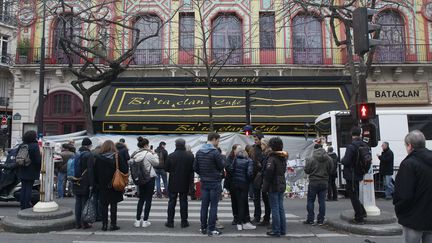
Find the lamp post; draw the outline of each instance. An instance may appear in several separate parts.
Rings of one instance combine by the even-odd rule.
[[[44,91],[45,69],[45,32],[46,4],[45,0],[42,0],[43,4],[43,10],[42,27],[41,48],[40,68],[39,81],[39,100],[38,105],[39,103],[38,115],[37,113],[38,119],[37,127],[38,131],[38,136],[41,137],[43,136],[43,125],[44,103]]]

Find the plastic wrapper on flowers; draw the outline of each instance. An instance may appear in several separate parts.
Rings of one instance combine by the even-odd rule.
[[[306,195],[308,183],[307,176],[304,171],[304,165],[305,161],[300,159],[295,159],[297,160],[292,160],[288,161],[286,176],[287,188],[286,186],[285,196],[288,198],[304,198]]]

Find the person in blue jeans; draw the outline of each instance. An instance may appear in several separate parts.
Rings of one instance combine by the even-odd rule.
[[[385,193],[385,199],[387,200],[391,200],[394,190],[394,185],[392,179],[393,174],[394,170],[394,155],[392,151],[389,147],[389,143],[387,142],[383,142],[381,146],[382,150],[382,151],[381,155],[377,154],[378,158],[380,161],[379,174],[384,177]]]
[[[193,167],[195,172],[200,176],[201,182],[201,209],[200,213],[201,229],[200,228],[202,234],[208,234],[208,236],[217,236],[222,234],[216,227],[217,211],[219,199],[222,189],[222,185],[221,183],[223,170],[225,166],[225,160],[221,153],[218,151],[217,146],[219,145],[220,135],[216,133],[210,133],[209,132],[206,145],[205,143],[196,154]],[[210,214],[209,211],[209,205],[210,207]]]
[[[157,196],[158,198],[162,198],[162,194],[163,195],[168,198],[168,191],[167,174],[165,170],[165,164],[168,157],[168,153],[166,149],[165,148],[166,144],[163,140],[162,142],[160,142],[158,147],[155,149],[155,153],[156,153],[159,159],[159,164],[156,166],[154,166],[155,171],[157,176],[156,181],[156,188]],[[162,192],[161,185],[161,178],[164,186],[164,190]]]
[[[57,180],[58,184],[57,183],[58,198],[64,198],[66,186],[67,170],[67,164],[69,160],[75,156],[75,153],[71,151],[71,145],[67,143],[63,144],[62,145],[61,155],[62,161],[61,163],[56,163],[57,176]]]
[[[275,237],[279,237],[286,234],[286,219],[284,207],[283,203],[284,195],[286,189],[285,170],[286,172],[288,153],[283,150],[283,144],[282,140],[278,137],[274,137],[269,140],[269,145],[272,151],[270,153],[264,171],[263,192],[268,192],[272,218],[272,230],[266,233],[268,236]]]
[[[309,180],[307,200],[307,211],[308,213],[306,221],[304,221],[304,224],[314,224],[315,215],[314,212],[314,205],[315,199],[318,195],[319,211],[316,223],[320,226],[324,224],[325,215],[326,207],[325,202],[325,198],[327,193],[328,181],[330,176],[332,172],[333,164],[333,160],[326,152],[323,148],[321,144],[315,144],[313,152],[311,157],[306,158],[306,163],[304,169],[305,173],[309,175]]]

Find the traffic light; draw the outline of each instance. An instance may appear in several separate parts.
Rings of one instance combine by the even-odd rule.
[[[247,125],[243,127],[243,130],[246,136],[248,136],[252,135],[253,131],[253,127],[251,125]]]
[[[375,147],[378,145],[377,130],[376,126],[374,123],[370,122],[367,122],[361,125],[362,131],[362,135],[363,141],[365,141],[371,147]]]
[[[376,115],[376,108],[375,103],[360,103],[362,104],[358,104],[357,110],[358,116],[359,119],[363,121],[374,118]]]
[[[377,45],[379,42],[378,40],[369,38],[369,34],[380,29],[382,27],[379,25],[369,23],[369,17],[376,13],[376,10],[369,9],[365,7],[359,7],[353,11],[353,16],[352,20],[353,24],[354,46],[354,52],[359,55],[362,55],[368,52],[371,46]]]

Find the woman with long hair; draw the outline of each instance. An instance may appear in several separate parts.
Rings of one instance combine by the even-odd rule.
[[[148,220],[151,207],[152,199],[154,191],[155,183],[156,173],[153,167],[158,165],[159,161],[158,157],[149,147],[149,140],[142,137],[137,137],[138,142],[137,145],[139,149],[132,154],[131,159],[134,162],[139,162],[144,163],[144,169],[149,172],[151,179],[146,184],[138,186],[138,193],[139,199],[137,207],[136,219],[134,223],[134,227],[148,227],[152,224]],[[141,216],[144,205],[145,201],[144,217],[142,219]]]
[[[128,173],[128,166],[127,161],[124,161],[123,157],[119,155],[114,142],[110,140],[106,140],[102,145],[98,154],[95,155],[95,183],[99,191],[99,199],[102,217],[102,230],[105,231],[108,229],[108,206],[110,206],[110,216],[111,222],[110,229],[111,231],[118,230],[117,221],[117,204],[123,200],[123,192],[117,191],[112,188],[112,179],[116,169],[116,162],[118,162],[119,170],[123,173]]]
[[[226,176],[224,182],[224,188],[226,188],[230,193],[233,218],[232,225],[237,225],[238,221],[238,217],[237,196],[232,190],[232,173],[229,169],[235,158],[235,151],[238,146],[241,146],[238,144],[234,144],[228,156],[227,157],[225,171],[226,169]]]

